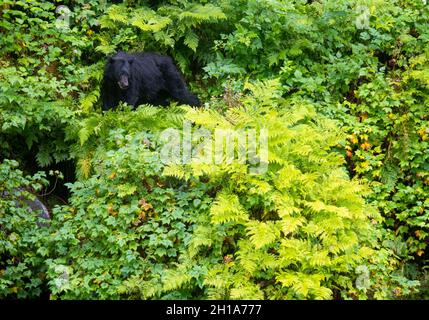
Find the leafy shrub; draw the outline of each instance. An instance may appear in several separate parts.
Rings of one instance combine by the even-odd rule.
[[[403,259],[416,260],[418,264],[424,265],[427,258],[427,218],[428,206],[427,195],[429,182],[427,178],[428,162],[428,120],[426,107],[427,95],[427,75],[424,70],[427,66],[427,31],[424,27],[428,10],[419,2],[403,4],[404,11],[398,11],[396,4],[380,11],[375,28],[370,28],[367,41],[377,50],[385,52],[385,57],[380,56],[381,66],[356,84],[342,104],[352,117],[345,119],[350,135],[346,150],[349,160],[350,172],[371,182],[372,193],[369,200],[377,206],[384,217],[386,229],[394,231],[390,236],[393,243],[402,244],[393,248]],[[395,22],[390,35],[383,38],[379,35],[375,36],[375,31],[385,28],[386,24],[392,24],[392,18]]]
[[[37,162],[41,167],[70,158],[67,150],[70,143],[66,143],[65,128],[78,113],[84,112],[95,103],[98,96],[98,88],[90,90],[96,79],[102,76],[101,65],[89,66],[83,61],[85,51],[93,47],[95,23],[82,23],[79,16],[70,18],[71,28],[63,29],[57,26],[56,6],[52,3],[44,1],[6,1],[1,4],[1,13],[0,31],[3,35],[0,40],[0,126],[0,142],[3,147],[0,154],[5,157],[25,158],[35,153]],[[82,110],[76,111],[78,104]],[[81,22],[75,24],[73,20]]]
[[[88,124],[81,124],[85,138],[83,142],[88,148],[82,155],[90,165],[89,177],[71,185],[72,195],[69,206],[56,207],[53,225],[56,231],[50,239],[49,277],[52,293],[61,298],[115,298],[128,297],[143,298],[302,299],[306,298],[325,299],[340,296],[344,298],[390,297],[393,293],[384,287],[388,282],[403,287],[405,292],[416,285],[399,275],[392,277],[394,265],[389,266],[386,261],[393,258],[378,242],[378,231],[374,225],[380,218],[375,210],[366,205],[362,196],[368,191],[356,181],[350,181],[343,166],[344,158],[332,149],[346,137],[334,121],[317,115],[312,105],[300,104],[287,106],[281,97],[277,81],[245,86],[253,93],[243,97],[240,106],[229,109],[224,116],[213,111],[185,109],[187,113],[144,107],[134,112],[127,110],[115,113],[118,129],[111,129],[112,113],[103,118],[94,116],[93,123],[98,123],[98,129],[85,133]],[[190,164],[165,165],[160,160],[163,146],[161,133],[166,124],[180,129],[185,119],[210,130],[218,128],[235,130],[242,129],[268,130],[269,163],[267,172],[259,175],[249,174],[250,163],[231,162],[217,165],[201,164],[196,156]],[[361,268],[368,271],[365,285],[355,287]]]
[[[99,37],[101,44],[95,49],[108,54],[120,49],[128,50],[168,52],[173,56],[183,70],[188,73],[190,62],[206,60],[211,44],[211,39],[216,36],[217,24],[224,23],[226,17],[221,8],[211,3],[198,3],[186,1],[178,1],[178,3],[162,5],[155,10],[144,6],[131,7],[124,5],[113,5],[108,7],[105,15],[100,18],[100,26],[107,31]]]
[[[47,183],[43,173],[38,173],[33,176],[25,176],[18,168],[18,163],[13,160],[5,160],[0,163],[0,298],[6,298],[35,298],[40,296],[45,288],[46,281],[44,280],[46,268],[44,262],[47,252],[44,241],[49,234],[47,227],[43,227],[47,222],[42,220],[37,224],[40,212],[29,209],[28,200],[34,200],[34,195],[29,190],[36,192],[41,190]]]
[[[236,129],[251,128],[268,130],[268,150],[270,163],[266,173],[259,175],[248,175],[249,163],[234,161],[228,165],[202,166],[197,159],[183,170],[179,167],[167,168],[166,174],[179,176],[208,176],[213,187],[218,191],[210,208],[210,215],[201,218],[203,223],[196,229],[189,247],[189,256],[201,260],[207,250],[210,268],[203,281],[208,287],[208,297],[226,299],[326,299],[335,296],[345,298],[385,298],[394,296],[388,288],[395,284],[403,286],[406,293],[418,283],[408,281],[401,274],[391,275],[395,268],[393,257],[376,239],[381,236],[376,226],[380,218],[375,210],[365,204],[363,197],[369,191],[357,181],[350,181],[342,165],[344,161],[342,156],[333,150],[345,137],[336,122],[317,115],[311,105],[300,103],[288,106],[279,96],[276,81],[263,84],[247,86],[253,94],[244,98],[240,107],[229,109],[221,123],[211,111],[191,112],[189,118],[197,124],[213,130],[219,126],[225,129]],[[187,260],[179,267],[180,273],[193,274],[194,264]],[[357,276],[362,268],[369,271],[366,287],[357,284],[361,279]],[[215,256],[218,264],[212,264]],[[391,266],[386,262],[392,258]]]
[[[55,232],[50,239],[51,257],[47,262],[52,293],[63,298],[103,299],[108,298],[141,297],[128,289],[138,281],[146,290],[142,296],[149,297],[159,294],[161,279],[167,269],[173,266],[181,259],[191,238],[195,222],[199,216],[208,210],[210,198],[205,194],[207,187],[203,184],[184,184],[163,178],[161,174],[163,165],[159,161],[159,155],[153,135],[145,130],[138,132],[122,128],[112,130],[106,135],[97,139],[93,136],[100,145],[100,150],[95,150],[93,173],[88,179],[70,185],[72,194],[69,206],[58,207],[53,211],[56,219],[53,225]],[[128,112],[125,116],[129,119],[144,112]],[[65,272],[67,281],[63,281]]]
[[[422,267],[427,259],[427,173],[427,113],[425,109],[427,98],[427,25],[428,7],[421,1],[326,1],[322,3],[315,1],[309,4],[299,1],[285,3],[277,2],[244,1],[229,9],[236,14],[224,9],[228,16],[236,16],[238,20],[235,30],[221,35],[214,45],[216,56],[205,68],[207,75],[217,78],[223,84],[230,77],[243,84],[243,77],[266,78],[279,77],[291,101],[310,100],[316,106],[318,111],[346,125],[350,143],[346,146],[347,164],[350,174],[371,181],[372,192],[369,201],[377,206],[384,217],[385,236],[398,245],[393,248],[405,262],[415,261]],[[357,9],[363,6],[368,9],[368,26],[357,28],[356,20],[362,12]],[[400,249],[405,244],[405,250]]]
[[[0,158],[17,159],[28,171],[35,172],[34,159],[41,168],[66,159],[76,160],[78,182],[70,184],[70,203],[53,208],[53,221],[45,228],[34,227],[33,218],[11,198],[1,198],[1,240],[5,239],[0,264],[1,297],[38,297],[47,285],[52,298],[259,298],[278,299],[301,298],[397,298],[413,294],[417,283],[408,279],[422,279],[423,298],[427,278],[422,270],[427,259],[428,127],[425,105],[427,101],[427,7],[423,2],[410,0],[326,1],[265,1],[255,0],[165,1],[149,6],[147,1],[129,1],[118,6],[117,1],[62,1],[70,8],[68,28],[59,28],[55,2],[4,0],[0,5]],[[198,112],[183,108],[159,109],[145,106],[133,113],[127,108],[99,115],[99,85],[105,55],[117,50],[153,50],[172,55],[203,99],[207,108]],[[165,128],[181,129],[184,121],[192,121],[192,128],[269,129],[269,170],[260,176],[247,174],[253,163],[234,162],[223,165],[196,164],[171,166],[158,161],[162,149],[161,134]],[[32,177],[23,177],[13,162],[4,161],[1,183],[9,188],[31,184]],[[369,10],[368,26],[357,27],[362,4]],[[23,242],[10,234],[22,235]]]

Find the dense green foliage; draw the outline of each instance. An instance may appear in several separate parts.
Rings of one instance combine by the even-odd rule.
[[[40,191],[47,182],[42,174],[31,176],[23,176],[16,161],[5,160],[0,166],[0,192],[2,196],[0,200],[0,269],[0,297],[4,298],[14,294],[20,298],[28,298],[40,296],[46,271],[44,260],[46,256],[46,250],[44,240],[48,235],[48,228],[42,228],[42,223],[36,224],[38,216],[30,213],[24,199],[35,199],[33,195],[23,188],[30,188],[35,191]]]
[[[428,297],[425,265],[428,259],[429,219],[429,72],[429,7],[421,0],[314,1],[222,0],[193,1],[189,0],[151,1],[62,1],[70,10],[57,12],[59,2],[1,0],[0,15],[0,298],[49,297],[67,299],[208,299],[384,299]],[[192,88],[205,103],[205,108],[141,106],[133,112],[127,106],[102,114],[100,110],[99,87],[105,56],[116,51],[158,51],[172,56]],[[193,129],[268,132],[268,160],[266,172],[251,175],[252,162],[233,161],[214,164],[202,163],[197,151],[189,163],[168,164],[160,161],[166,142],[161,137],[167,128],[181,131],[169,144],[180,143],[186,122]],[[52,220],[47,224],[36,224],[37,218],[20,199],[36,194],[48,183],[43,172],[67,159],[76,165],[76,181],[66,181],[70,192],[66,204],[49,199]],[[195,135],[189,144],[201,147],[201,138]]]

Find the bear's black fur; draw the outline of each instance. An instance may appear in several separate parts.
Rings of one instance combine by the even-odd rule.
[[[173,99],[182,104],[187,104],[191,106],[199,106],[200,103],[197,97],[188,91],[185,83],[170,57],[152,53],[139,53],[131,54],[120,52],[108,59],[105,68],[101,91],[101,95],[103,103],[103,110],[107,111],[117,106],[121,100],[134,107],[145,103],[165,106],[169,104],[169,99]]]

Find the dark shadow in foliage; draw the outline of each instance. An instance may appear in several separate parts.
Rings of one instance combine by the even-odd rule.
[[[13,190],[0,192],[0,196],[7,199],[10,198],[14,200],[16,207],[22,207],[22,206],[26,207],[30,215],[34,212],[38,212],[40,218],[47,220],[51,219],[49,211],[42,201],[34,194],[36,193],[26,190],[24,187],[20,187]],[[40,227],[47,226],[39,222],[36,223]],[[17,197],[16,194],[20,194]]]

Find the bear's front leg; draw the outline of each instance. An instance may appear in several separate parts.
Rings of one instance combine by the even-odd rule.
[[[115,107],[119,104],[119,98],[115,88],[110,84],[109,85],[109,80],[104,79],[102,85],[101,89],[102,109],[103,111],[107,111]]]
[[[130,90],[132,89],[128,90],[126,94],[125,101],[123,102],[125,102],[129,105],[133,106],[135,108],[139,99],[139,95],[137,91],[135,90]]]

